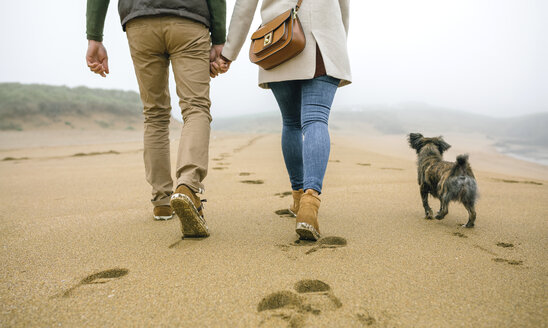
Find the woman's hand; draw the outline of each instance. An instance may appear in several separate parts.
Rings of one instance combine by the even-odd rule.
[[[220,55],[216,63],[219,67],[220,71],[220,73],[225,73],[229,70],[231,62],[231,61],[224,57],[225,56]]]
[[[230,67],[231,61],[227,59],[221,55],[219,55],[219,56],[215,61],[211,62],[210,63],[210,74],[212,78],[213,78],[219,75],[217,74],[222,74],[227,72],[228,71]]]

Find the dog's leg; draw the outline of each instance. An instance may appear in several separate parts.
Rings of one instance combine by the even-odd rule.
[[[467,228],[471,228],[474,227],[475,224],[476,214],[474,203],[465,203],[464,205],[467,210],[469,214],[469,219],[466,225],[462,225]]]
[[[448,207],[450,199],[446,196],[448,195],[443,195],[440,199],[440,209],[438,213],[436,214],[435,218],[439,220],[442,220],[448,213]]]
[[[423,205],[425,212],[425,219],[432,219],[433,217],[433,212],[428,203],[428,190],[423,186],[421,186],[420,191],[421,196]]]

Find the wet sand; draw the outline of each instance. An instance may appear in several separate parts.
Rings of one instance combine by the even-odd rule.
[[[294,220],[286,212],[291,197],[277,134],[251,135],[215,132],[211,142],[209,174],[205,182],[207,203],[205,213],[212,235],[207,239],[182,239],[178,219],[162,222],[153,221],[142,160],[142,146],[138,132],[108,137],[109,143],[89,137],[78,139],[76,132],[71,142],[43,142],[51,135],[36,133],[42,142],[31,142],[33,135],[14,139],[0,150],[0,242],[0,326],[160,326],[227,327],[547,327],[548,309],[548,167],[516,160],[496,153],[481,136],[445,136],[453,147],[445,157],[451,161],[460,152],[468,152],[481,192],[475,229],[461,228],[467,220],[466,210],[459,204],[451,204],[448,216],[442,221],[424,219],[416,177],[415,154],[407,145],[404,136],[363,136],[333,135],[330,161],[324,185],[320,215],[321,230],[326,238],[319,243],[299,242],[294,231]],[[437,200],[430,200],[434,210],[439,206]]]

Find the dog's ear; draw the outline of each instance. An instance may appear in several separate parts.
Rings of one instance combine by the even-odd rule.
[[[452,146],[445,142],[441,136],[438,137],[434,139],[436,140],[434,142],[438,148],[438,149],[441,155],[442,154]]]
[[[408,141],[411,147],[412,148],[417,150],[417,152],[422,148],[423,144],[422,139],[423,141],[423,135],[419,133],[410,133],[408,137]]]

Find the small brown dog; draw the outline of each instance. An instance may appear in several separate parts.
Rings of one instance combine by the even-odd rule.
[[[478,194],[477,183],[471,168],[468,162],[468,155],[459,155],[456,162],[451,162],[443,161],[442,154],[451,146],[442,139],[442,137],[426,138],[420,133],[412,133],[407,137],[411,148],[415,149],[418,155],[418,181],[424,209],[425,209],[426,219],[432,219],[433,213],[428,203],[428,193],[440,200],[440,209],[435,218],[439,220],[443,219],[448,213],[448,206],[450,201],[459,201],[464,205],[469,214],[469,219],[465,227],[470,228],[474,226],[476,217],[475,204]]]

